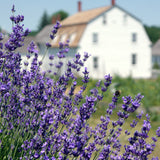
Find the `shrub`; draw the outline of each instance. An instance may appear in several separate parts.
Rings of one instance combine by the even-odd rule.
[[[153,68],[154,69],[160,69],[160,67],[158,63],[154,63]]]
[[[153,151],[155,147],[155,143],[160,135],[160,128],[158,128],[156,133],[157,137],[152,137],[153,142],[151,144],[147,142],[148,134],[151,128],[149,117],[147,114],[140,131],[136,130],[132,136],[128,130],[124,131],[126,136],[128,136],[128,144],[122,146],[119,137],[123,130],[123,125],[131,113],[135,112],[140,105],[141,100],[143,97],[140,93],[134,98],[127,96],[122,98],[123,102],[121,109],[117,112],[118,120],[111,120],[111,116],[117,105],[121,92],[117,91],[113,94],[112,101],[106,107],[105,116],[101,116],[100,121],[95,128],[91,128],[88,121],[96,111],[96,107],[103,98],[112,81],[111,75],[104,75],[104,81],[98,81],[95,86],[90,90],[90,94],[86,96],[83,94],[87,87],[89,80],[89,73],[86,67],[83,67],[85,62],[89,56],[86,52],[83,57],[79,54],[76,54],[74,59],[68,62],[66,70],[63,75],[58,75],[57,71],[52,74],[57,75],[56,79],[52,79],[48,77],[46,72],[41,71],[42,61],[38,61],[38,51],[33,41],[28,48],[28,54],[26,55],[29,60],[33,55],[31,66],[28,70],[21,67],[21,55],[16,51],[18,47],[23,47],[24,38],[30,33],[28,29],[24,30],[21,23],[25,17],[19,15],[10,17],[14,25],[8,41],[5,44],[1,43],[0,58],[0,118],[0,159],[4,160],[11,159],[27,159],[25,160],[36,159],[53,160],[57,159],[61,160],[74,159],[87,160],[91,159],[95,160],[108,159],[146,159]],[[59,63],[54,66],[59,69],[63,65],[61,61],[69,51],[69,47],[68,43],[60,43],[58,55]],[[75,71],[79,73],[82,66],[84,70],[81,87],[79,93],[74,93],[77,85]],[[58,21],[51,32],[50,38],[54,39],[57,30],[61,27]],[[142,116],[141,112],[130,125],[134,129]],[[46,49],[51,47],[50,43],[46,43]],[[3,41],[3,35],[0,33],[0,40]],[[54,61],[54,57],[51,55],[49,60]],[[15,12],[14,5],[11,12]],[[66,91],[70,85],[69,92]],[[28,67],[28,62],[24,64]]]

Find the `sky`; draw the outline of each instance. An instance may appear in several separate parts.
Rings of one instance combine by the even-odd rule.
[[[66,11],[69,15],[73,15],[77,12],[77,8],[78,0],[0,0],[0,27],[8,31],[11,31],[12,26],[11,22],[9,18],[11,15],[11,9],[13,4],[15,5],[16,13],[17,14],[25,15],[24,16],[25,20],[24,21],[25,28],[28,28],[33,31],[37,29],[40,19],[45,11],[50,15],[51,15],[57,11],[62,10]],[[160,0],[115,0],[116,4],[142,21],[143,24],[150,26],[160,26]],[[82,4],[82,10],[86,10],[99,7],[106,6],[111,4],[111,0],[81,0]]]

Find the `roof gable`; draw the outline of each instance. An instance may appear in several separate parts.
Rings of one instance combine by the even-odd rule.
[[[124,12],[136,20],[140,22],[140,20],[128,12],[116,5],[112,6],[106,6],[93,9],[85,11],[82,11],[70,16],[62,21],[61,22],[62,26],[59,30],[57,34],[57,38],[50,42],[53,48],[54,47],[58,47],[60,41],[65,41],[69,39],[72,39],[70,43],[70,47],[78,47],[79,42],[88,23],[92,22],[93,21],[104,13],[107,12],[108,12],[114,8],[117,8],[123,12]],[[49,25],[45,27],[36,37],[38,43],[45,43],[43,42],[48,40],[49,33],[47,32],[52,29],[50,28],[54,26],[53,25]]]
[[[141,20],[136,17],[132,14],[127,11],[116,5],[112,6],[106,6],[93,9],[85,11],[79,12],[65,19],[61,22],[62,26],[73,25],[82,24],[86,24],[93,20],[105,12],[107,12],[116,7],[117,8],[124,12],[133,18],[141,23]]]
[[[68,40],[70,41],[69,45],[72,49],[72,47],[77,47],[81,38],[86,27],[86,24],[78,24],[80,25],[68,26],[64,26],[61,28],[59,30],[57,34],[57,38],[56,39],[51,41],[50,44],[51,42],[52,47],[57,47],[59,46],[59,42],[64,41],[62,42],[66,42]]]
[[[100,15],[111,8],[113,6],[104,6],[106,7],[102,7],[89,10],[85,11],[79,12],[65,19],[61,22],[62,26],[71,25],[81,24],[85,24],[89,22],[93,19]]]
[[[51,25],[46,25],[36,36],[36,42],[39,43],[44,43],[48,42],[49,38],[50,35],[52,30],[53,30],[53,24],[49,24]]]
[[[113,9],[115,7],[116,7],[130,16],[134,19],[140,22],[141,24],[141,20],[135,16],[124,9],[118,6],[119,5],[114,5]]]

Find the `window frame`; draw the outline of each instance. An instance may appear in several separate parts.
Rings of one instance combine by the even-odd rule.
[[[123,16],[123,24],[126,25],[127,23],[128,16],[126,12]]]
[[[98,56],[94,56],[93,59],[93,67],[94,69],[98,69],[98,58],[99,60]]]
[[[98,33],[96,32],[95,31],[92,35],[92,42],[94,43],[98,43]]]
[[[132,53],[131,58],[131,64],[135,66],[137,63],[137,54],[136,53]]]
[[[136,43],[138,39],[137,38],[137,34],[138,33],[134,32],[132,34],[132,42],[135,43]]]

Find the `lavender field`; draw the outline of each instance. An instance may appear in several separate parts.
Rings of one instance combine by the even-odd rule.
[[[69,51],[69,41],[63,43],[59,42],[59,51],[56,55],[60,61],[55,65],[53,55],[49,56],[48,62],[57,69],[49,72],[53,77],[48,76],[48,73],[41,70],[43,59],[39,60],[39,55],[37,47],[33,40],[28,47],[27,59],[33,58],[31,64],[24,62],[25,68],[22,68],[22,58],[17,49],[23,46],[24,40],[29,35],[29,29],[24,29],[23,23],[24,15],[16,15],[14,5],[12,11],[13,15],[10,18],[13,25],[12,31],[7,42],[3,43],[4,35],[0,33],[0,127],[0,160],[29,160],[33,159],[54,160],[102,160],[107,159],[115,160],[138,159],[146,160],[148,159],[157,160],[160,155],[158,151],[159,147],[160,128],[158,122],[158,116],[154,119],[147,113],[149,105],[159,105],[159,98],[156,94],[157,90],[153,89],[155,95],[153,101],[149,101],[150,94],[146,94],[145,90],[150,90],[141,79],[139,82],[130,78],[126,81],[119,78],[117,86],[111,87],[114,82],[114,78],[109,74],[104,75],[104,79],[95,82],[89,78],[89,70],[84,66],[90,55],[86,52],[83,54],[76,53],[74,58],[67,63],[66,71],[61,76],[58,71],[63,65],[62,61],[66,56]],[[61,25],[57,20],[50,33],[50,40],[54,39],[56,34]],[[140,82],[143,86],[143,90],[136,91],[134,86]],[[46,42],[46,53],[51,46],[50,41]],[[136,112],[141,106],[146,108],[144,112]],[[77,76],[78,72],[82,72],[82,77],[80,80]],[[132,88],[125,87],[127,81]],[[137,85],[137,90],[141,87]],[[157,89],[159,87],[153,86]],[[149,91],[147,93],[154,93]]]

